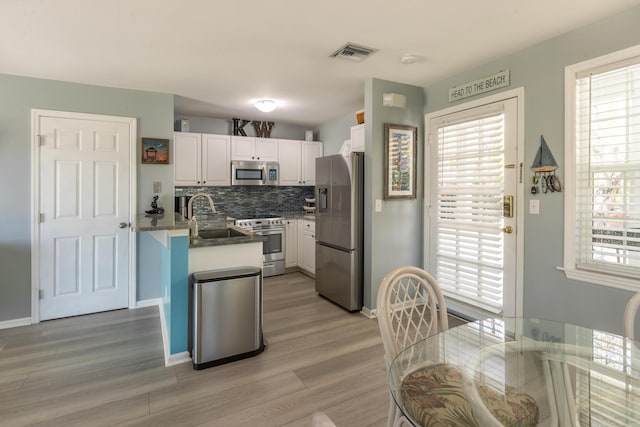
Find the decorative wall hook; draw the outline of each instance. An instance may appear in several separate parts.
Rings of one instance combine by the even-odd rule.
[[[562,186],[558,177],[554,172],[559,168],[545,140],[543,135],[540,136],[540,146],[537,153],[531,168],[535,172],[532,181],[531,194],[538,194],[538,184],[540,184],[543,193],[552,192],[558,192],[562,191]]]

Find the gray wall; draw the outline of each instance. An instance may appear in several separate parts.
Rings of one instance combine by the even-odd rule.
[[[585,60],[635,45],[640,43],[640,32],[637,27],[640,20],[640,7],[550,40],[517,53],[507,56],[426,87],[427,97],[426,112],[433,112],[451,105],[448,101],[449,88],[489,75],[503,69],[511,69],[511,85],[508,89],[524,86],[525,92],[525,183],[531,176],[530,166],[538,148],[541,134],[543,134],[559,166],[558,175],[565,184],[564,153],[564,67]],[[630,292],[568,280],[563,273],[555,268],[563,264],[563,193],[549,193],[532,196],[525,185],[525,210],[533,196],[540,200],[540,215],[525,214],[524,283],[524,315],[570,322],[620,333],[622,329],[622,314]]]
[[[0,321],[27,317],[31,316],[30,283],[30,240],[31,168],[31,109],[35,108],[134,117],[138,118],[138,137],[135,143],[140,145],[140,136],[172,138],[173,95],[128,90],[124,90],[0,74],[0,167],[1,174],[0,187],[0,211],[4,214],[0,227]],[[152,181],[161,181],[163,190],[161,203],[168,205],[173,203],[172,167],[159,165],[138,165],[138,210],[148,207],[152,196]]]
[[[232,135],[233,127],[233,121],[229,119],[216,118],[186,115],[175,114],[175,120],[186,118],[189,120],[189,132],[227,135]],[[271,131],[271,138],[297,140],[305,140],[305,130],[314,130],[313,127],[308,127],[276,122]],[[255,136],[255,127],[250,123],[243,128],[248,136]],[[321,141],[317,136],[317,130],[314,133],[314,140]]]
[[[318,129],[319,134],[319,138],[324,144],[324,154],[327,155],[338,154],[341,147],[345,140],[350,139],[350,128],[358,123],[356,121],[355,112],[344,116],[337,117],[327,122],[320,125]]]
[[[376,79],[367,79],[365,83],[365,138],[366,142],[365,165],[365,204],[364,305],[371,309],[375,309],[378,287],[383,277],[389,270],[402,265],[422,266],[422,224],[424,129],[423,125],[424,91],[419,87]],[[418,130],[417,161],[418,173],[417,198],[409,200],[382,201],[382,212],[374,212],[374,203],[376,199],[383,200],[384,182],[384,123],[416,126]],[[382,106],[383,93],[395,93],[405,95],[407,100],[405,109]]]

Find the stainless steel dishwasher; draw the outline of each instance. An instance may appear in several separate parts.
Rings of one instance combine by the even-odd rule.
[[[238,268],[214,270],[193,273],[191,283],[191,324],[189,340],[194,369],[198,370],[257,355],[265,349],[262,331],[262,273],[259,267],[240,267]]]

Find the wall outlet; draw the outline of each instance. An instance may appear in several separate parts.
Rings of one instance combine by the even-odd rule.
[[[153,193],[157,194],[161,193],[162,186],[161,184],[163,183],[156,181],[154,182],[153,183]]]
[[[540,210],[539,199],[532,199],[530,200],[529,213],[532,214],[536,214],[536,215],[540,213]]]

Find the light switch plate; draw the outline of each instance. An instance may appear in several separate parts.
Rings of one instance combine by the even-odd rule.
[[[540,213],[540,210],[539,199],[532,199],[530,200],[529,213],[532,214],[536,214],[536,215]]]
[[[375,202],[375,212],[382,212],[382,200],[378,199],[376,199]]]
[[[157,182],[153,182],[153,193],[157,193],[155,194],[161,193],[161,186],[162,188],[161,182],[155,181]]]

